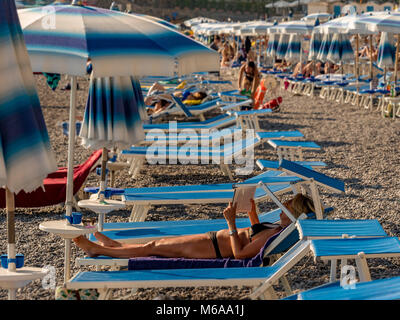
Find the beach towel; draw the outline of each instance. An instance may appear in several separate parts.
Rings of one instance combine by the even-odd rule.
[[[50,88],[54,91],[55,91],[61,78],[60,74],[46,73],[43,72],[43,74],[46,78],[46,81]]]
[[[263,256],[266,249],[272,242],[275,239],[279,236],[284,229],[282,229],[268,239],[257,255],[252,258],[242,259],[225,258],[221,259],[197,259],[175,258],[156,257],[156,256],[149,257],[129,258],[128,270],[146,270],[150,269],[154,270],[159,269],[178,269],[201,268],[223,268],[246,267],[257,267],[269,264],[269,258]]]

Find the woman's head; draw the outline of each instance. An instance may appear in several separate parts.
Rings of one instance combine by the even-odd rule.
[[[297,193],[292,199],[287,201],[283,203],[287,209],[291,212],[293,216],[297,219],[301,214],[306,213],[314,212],[315,214],[315,207],[312,199],[300,193]],[[292,222],[291,221],[290,218],[286,216],[286,215],[283,211],[280,216],[281,220],[281,224],[288,225]]]
[[[190,94],[186,99],[189,100],[202,100],[208,95],[204,92],[198,91],[200,92],[195,92]]]
[[[254,61],[247,61],[245,68],[246,73],[252,73],[254,72],[256,67]]]

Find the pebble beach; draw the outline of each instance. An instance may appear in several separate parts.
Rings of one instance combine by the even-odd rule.
[[[345,182],[346,191],[343,195],[319,188],[324,204],[334,207],[334,211],[329,215],[329,219],[378,219],[389,236],[400,237],[400,160],[398,153],[400,146],[400,124],[398,119],[382,118],[379,112],[351,105],[325,101],[316,96],[312,98],[281,92],[283,100],[279,112],[268,115],[261,122],[262,130],[299,130],[305,135],[304,140],[313,141],[323,148],[320,152],[306,152],[305,159],[324,161],[328,166],[320,171]],[[64,241],[58,236],[41,231],[39,227],[40,222],[63,219],[64,207],[59,205],[34,209],[16,208],[16,244],[18,251],[25,255],[25,265],[35,267],[53,266],[56,271],[56,286],[62,285],[64,270]],[[116,186],[121,188],[230,182],[215,165],[145,165],[136,179],[130,177],[127,168],[117,173]],[[54,92],[49,88],[43,76],[35,75],[36,84],[52,147],[59,167],[66,166],[67,159],[68,139],[62,132],[60,123],[69,119],[69,92],[61,90],[68,82],[63,78]],[[234,288],[196,288],[176,289],[172,288],[139,290],[133,293],[128,290],[114,290],[113,299],[146,300],[155,299],[210,300],[228,300],[245,299],[251,291],[250,287]],[[176,205],[151,207],[146,220],[214,219],[223,217],[225,205]],[[288,274],[287,278],[294,292],[311,288],[329,281],[329,265],[319,261],[315,262],[311,256],[304,257]],[[372,279],[400,276],[400,259],[388,259],[371,259],[369,263]],[[54,289],[44,289],[41,281],[36,281],[17,291],[17,300],[54,300]],[[88,93],[89,79],[79,78],[77,116],[83,116]],[[277,155],[271,147],[266,144],[255,148],[255,159],[277,160]],[[106,215],[106,222],[127,222],[130,214],[130,207],[115,212]],[[80,146],[78,138],[75,151],[75,164],[84,162],[94,150],[88,150]],[[71,275],[80,271],[74,264],[75,258],[84,256],[83,252],[72,245]],[[0,251],[5,253],[7,249],[7,233],[3,231],[0,235]],[[91,172],[86,186],[98,186],[99,177]],[[260,204],[260,210],[266,211],[276,207],[271,201]],[[6,211],[0,208],[0,225],[6,228]],[[283,287],[279,283],[274,287],[281,298],[285,295]],[[98,217],[95,213],[82,209],[84,217]],[[7,300],[7,291],[0,288],[0,300]],[[237,176],[234,180],[239,181],[249,177]],[[256,166],[252,176],[261,172]],[[279,196],[284,199],[290,194]]]

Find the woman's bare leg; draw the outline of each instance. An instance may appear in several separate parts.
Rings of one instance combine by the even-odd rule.
[[[123,244],[117,241],[111,239],[103,234],[99,232],[95,232],[94,235],[95,237],[103,246],[108,247],[119,247],[123,246]]]
[[[92,242],[83,236],[74,239],[75,244],[87,253],[91,257],[102,255],[118,258],[142,257],[151,256],[173,257],[196,258],[215,258],[215,252],[211,241],[207,234],[199,234],[197,235],[192,235],[167,238],[149,242],[145,244],[126,244],[119,247],[112,247],[102,246]]]

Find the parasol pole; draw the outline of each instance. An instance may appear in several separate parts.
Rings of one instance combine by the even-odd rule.
[[[15,200],[14,195],[6,186],[6,200],[7,222],[7,235],[8,241],[7,254],[7,258],[15,261],[16,257],[15,242]],[[8,300],[16,300],[16,289],[8,289]],[[16,272],[16,262],[8,262],[8,272]]]
[[[66,202],[66,216],[72,216],[72,209],[73,201],[72,203],[73,193],[73,179],[74,157],[74,148],[76,132],[76,126],[75,122],[76,112],[76,108],[77,80],[76,76],[71,76],[71,92],[70,101],[69,124],[69,128],[68,151],[67,174]]]
[[[398,58],[400,42],[400,36],[398,33],[397,37],[397,41],[395,57],[395,62],[394,79],[396,85],[397,79],[398,63]]]
[[[15,251],[15,202],[14,195],[7,187],[6,189],[6,199],[7,221],[7,226],[8,248],[8,259],[15,259],[16,254]],[[13,272],[17,271],[16,270],[16,264],[13,262],[8,264],[8,271]]]
[[[356,103],[358,106],[359,96],[359,34],[356,34],[356,42],[355,59],[355,66],[356,82],[357,92],[356,99]]]
[[[369,67],[371,82],[370,82],[372,86],[373,72],[373,67],[372,52],[373,48],[372,43],[372,33],[369,38],[370,55],[370,65]]]
[[[106,181],[106,169],[108,158],[108,149],[104,147],[103,146],[102,154],[101,173],[101,177],[99,195],[99,202],[101,203],[105,203],[105,199]],[[100,211],[99,215],[98,224],[98,229],[99,231],[103,231],[104,217],[104,213]]]

